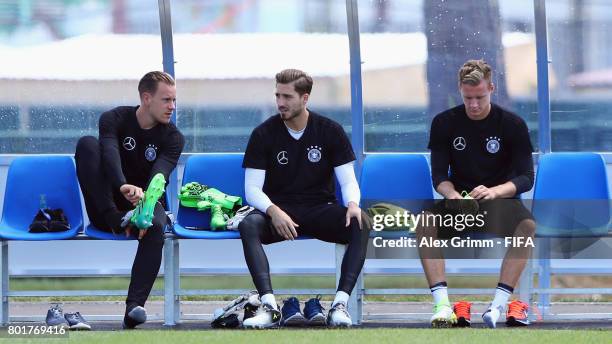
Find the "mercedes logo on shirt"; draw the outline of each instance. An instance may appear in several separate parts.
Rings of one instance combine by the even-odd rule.
[[[136,143],[135,139],[132,137],[126,137],[123,141],[123,146],[126,150],[130,151],[134,149],[135,149]]]
[[[456,137],[453,141],[453,146],[456,150],[461,151],[465,149],[466,147],[466,139],[465,141],[464,137],[458,136],[460,137]]]
[[[287,151],[282,151],[277,154],[277,159],[278,163],[282,165],[286,165],[288,162]]]

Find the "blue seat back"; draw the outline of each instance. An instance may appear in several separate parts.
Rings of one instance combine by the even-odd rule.
[[[569,237],[599,236],[607,234],[608,226],[610,219],[610,196],[605,163],[600,154],[581,152],[579,153],[551,153],[541,156],[538,167],[534,191],[533,212],[538,228],[536,233],[540,236]]]
[[[426,158],[420,154],[375,154],[366,156],[363,164],[360,187],[361,189],[362,199],[396,200],[419,199],[433,199],[433,191],[429,167]]]
[[[190,182],[196,182],[213,187],[227,194],[242,197],[244,205],[244,170],[242,167],[243,154],[205,154],[203,155],[193,155],[187,160],[184,171],[182,181],[183,185]],[[188,229],[209,229],[210,215],[210,211],[200,212],[193,208],[188,208],[179,206],[177,217],[177,224]]]
[[[433,205],[433,192],[430,171],[426,158],[420,154],[373,154],[366,157],[363,163],[360,185],[362,203],[361,208],[366,210],[373,205],[380,202],[394,204],[410,211],[415,214],[429,208]],[[412,234],[405,231],[382,232],[372,231],[370,237],[381,236],[389,238],[401,237]]]
[[[16,158],[9,167],[4,198],[1,229],[13,228],[12,234],[0,233],[2,237],[13,239],[38,240],[46,240],[70,237],[83,229],[83,219],[79,188],[73,158],[68,156],[28,156]],[[52,209],[61,208],[67,217],[71,227],[69,231],[53,233],[28,233],[30,225],[40,206],[41,194],[45,197],[47,207]],[[23,232],[23,237],[18,235],[19,230]]]
[[[377,202],[389,202],[401,206],[414,212],[421,212],[433,198],[433,192],[430,171],[426,158],[420,154],[374,154],[366,157],[363,163],[360,185],[362,202],[362,208],[366,208]]]

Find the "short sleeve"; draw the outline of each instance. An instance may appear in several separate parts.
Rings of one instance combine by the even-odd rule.
[[[356,160],[354,152],[350,141],[343,128],[339,124],[335,123],[332,126],[332,132],[330,138],[330,147],[333,147],[332,152],[331,162],[334,168],[343,165],[352,161]]]
[[[255,169],[266,170],[267,166],[266,151],[266,145],[260,130],[258,127],[252,133],[249,139],[245,153],[242,166],[244,168],[251,168]]]

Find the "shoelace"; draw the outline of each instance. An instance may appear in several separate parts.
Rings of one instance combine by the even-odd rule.
[[[335,311],[339,311],[348,314],[346,307],[346,305],[342,302],[338,302],[331,308],[334,309]]]
[[[53,314],[53,315],[62,317],[61,316],[63,312],[62,307],[58,304],[54,304],[56,305],[52,305],[52,308],[51,306],[50,310]]]
[[[300,312],[299,303],[298,299],[293,297],[285,300],[284,301],[284,307],[286,310],[287,311],[296,312]]]
[[[516,300],[511,302],[508,306],[508,310],[506,316],[507,317],[524,318],[526,315],[527,311],[529,307],[526,303],[519,301]]]
[[[257,315],[258,315],[273,311],[274,310],[275,310],[273,306],[268,304],[263,304],[257,309],[256,314]]]
[[[457,316],[458,317],[470,318],[471,312],[471,305],[469,302],[465,301],[459,301],[454,305],[454,309],[453,310]]]
[[[305,308],[305,312],[306,312],[306,308],[309,309],[316,308],[316,310],[321,312],[321,313],[326,309],[321,305],[320,301],[322,297],[323,296],[319,294],[314,298],[306,302]]]
[[[80,312],[76,312],[75,314],[75,318],[80,322],[84,322],[84,318],[81,316]]]

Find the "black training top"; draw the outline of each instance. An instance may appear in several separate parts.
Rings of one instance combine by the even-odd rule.
[[[428,147],[431,151],[432,180],[435,188],[442,182],[449,180],[453,183],[458,192],[465,191],[470,192],[474,187],[481,185],[492,187],[511,181],[515,184],[517,191],[516,195],[532,189],[534,177],[532,154],[533,148],[530,141],[528,129],[524,120],[515,114],[507,111],[495,104],[491,104],[491,110],[488,116],[482,120],[472,120],[467,116],[464,105],[457,106],[436,115],[432,122]]]
[[[250,137],[243,161],[243,167],[265,170],[266,174],[263,190],[274,204],[292,204],[307,205],[335,201],[335,185],[333,168],[355,160],[355,156],[348,138],[341,125],[310,110],[310,114],[304,132],[299,140],[295,140],[290,134],[279,114],[274,115],[254,129]]]
[[[137,107],[122,106],[113,109],[102,114],[99,120],[99,137],[102,153],[102,160],[106,175],[109,179],[114,190],[118,190],[121,185],[128,183],[145,189],[153,176],[158,173],[162,173],[168,182],[169,175],[175,167],[178,161],[184,145],[184,137],[173,123],[166,124],[158,124],[152,128],[146,130],[141,128],[137,121],[136,114]]]

